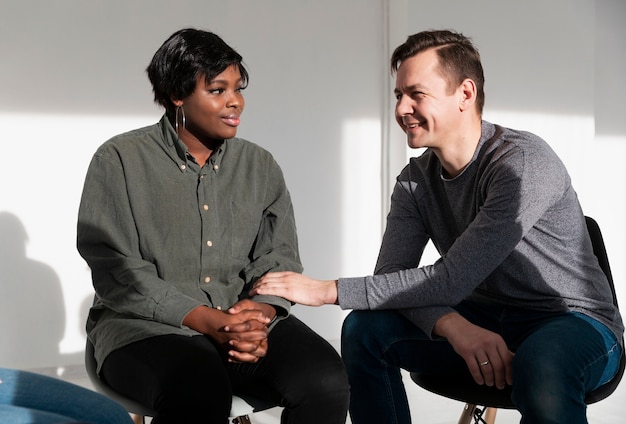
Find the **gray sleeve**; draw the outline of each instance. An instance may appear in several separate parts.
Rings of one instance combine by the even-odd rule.
[[[429,337],[433,338],[433,331],[435,323],[444,315],[454,312],[454,308],[443,306],[431,306],[429,307],[414,308],[406,309],[402,309],[397,311],[402,315],[423,331]]]

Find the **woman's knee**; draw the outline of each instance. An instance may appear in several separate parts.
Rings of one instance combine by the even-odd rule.
[[[334,364],[317,364],[313,372],[310,372],[307,379],[307,383],[300,386],[303,392],[302,399],[315,400],[316,405],[340,405],[345,404],[347,410],[349,399],[350,388],[346,371],[342,363]]]
[[[232,390],[228,374],[220,354],[210,341],[202,337],[160,336],[134,343],[113,352],[104,362],[102,372],[108,383],[118,391],[155,410],[159,418],[155,422],[174,422],[169,417],[180,416],[180,412],[184,410],[189,422],[195,417],[228,416],[232,395]]]
[[[350,399],[350,388],[346,371],[341,361],[323,361],[316,362],[315,366],[311,367],[305,365],[301,366],[301,371],[294,373],[291,387],[282,394],[287,416],[291,419],[298,417],[297,422],[337,422],[341,418],[345,421]]]
[[[167,375],[162,375],[157,389],[159,394],[155,396],[155,403],[154,407],[157,413],[158,423],[181,422],[218,422],[206,420],[220,420],[224,423],[229,414],[232,397],[232,389],[227,373],[223,367],[204,365],[187,366],[182,363],[180,367],[173,367]]]

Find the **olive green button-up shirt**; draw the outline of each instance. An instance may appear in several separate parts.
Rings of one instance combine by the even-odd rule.
[[[271,154],[255,144],[237,138],[226,140],[202,168],[194,161],[167,119],[163,117],[157,124],[116,136],[102,145],[95,154],[87,172],[78,218],[78,250],[91,268],[96,297],[87,322],[88,336],[95,346],[98,368],[110,352],[126,344],[156,335],[174,334],[193,335],[198,333],[182,325],[183,317],[200,304],[224,310],[246,296],[251,284],[268,271],[302,271],[298,250],[293,207],[280,169]],[[256,296],[254,300],[274,305],[283,316],[289,312],[290,303],[284,299],[271,296]]]

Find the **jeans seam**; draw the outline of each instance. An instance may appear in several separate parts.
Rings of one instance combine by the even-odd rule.
[[[393,393],[391,389],[392,385],[391,381],[389,377],[389,361],[385,360],[386,354],[394,344],[401,342],[413,340],[413,337],[398,337],[389,342],[381,348],[381,365],[385,367],[386,392],[387,400],[391,406],[393,413],[392,421],[389,423],[399,424],[397,411]],[[402,368],[398,365],[397,367],[400,373]]]

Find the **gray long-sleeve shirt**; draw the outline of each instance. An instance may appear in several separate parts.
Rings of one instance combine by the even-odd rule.
[[[397,309],[430,336],[436,321],[464,299],[491,302],[533,310],[581,312],[604,323],[620,338],[623,332],[623,322],[613,302],[609,284],[593,253],[582,210],[565,167],[545,141],[530,133],[505,129],[483,121],[481,138],[471,163],[454,179],[443,179],[441,163],[430,149],[417,158],[413,158],[397,178],[387,225],[374,276],[339,279],[339,304],[346,309]],[[432,240],[442,257],[434,265],[417,267],[428,240]]]
[[[92,159],[86,178],[78,218],[78,250],[91,268],[96,297],[87,324],[88,337],[94,342],[98,365],[113,350],[131,342],[157,335],[172,334],[194,335],[198,333],[182,325],[183,318],[194,308],[201,305],[225,309],[244,297],[252,283],[268,271],[302,271],[298,250],[293,207],[280,168],[269,153],[253,143],[240,139],[226,140],[202,169],[190,156],[167,119],[163,117],[160,123],[114,137],[99,148]],[[271,296],[256,296],[254,300],[274,305],[283,315],[289,313],[290,303],[284,299]]]

